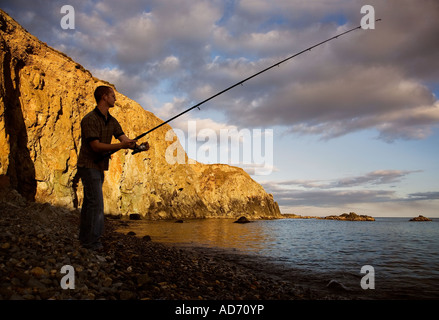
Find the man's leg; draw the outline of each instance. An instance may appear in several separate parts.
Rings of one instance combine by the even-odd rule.
[[[102,187],[104,176],[103,172],[95,169],[83,168],[78,168],[78,172],[81,178],[84,190],[84,200],[81,212],[80,227],[80,231],[79,238],[82,245],[89,248],[95,249],[103,247],[100,241],[100,238],[103,232],[104,224],[103,198]]]

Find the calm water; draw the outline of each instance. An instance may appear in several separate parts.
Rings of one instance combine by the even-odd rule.
[[[378,218],[373,222],[363,222],[303,219],[290,219],[257,221],[247,224],[234,224],[233,220],[223,219],[188,220],[181,224],[170,221],[139,221],[130,225],[129,230],[133,230],[139,235],[150,235],[154,241],[227,249],[231,249],[250,254],[256,254],[303,272],[317,274],[339,281],[349,288],[360,289],[360,281],[364,274],[359,273],[363,265],[373,265],[375,272],[375,290],[367,290],[370,296],[396,298],[439,299],[439,220],[434,218],[432,222],[409,222],[407,218]]]

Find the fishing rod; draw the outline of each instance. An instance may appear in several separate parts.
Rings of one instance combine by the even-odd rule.
[[[244,83],[273,68],[278,67],[282,64],[304,53],[335,39],[354,31],[362,28],[361,25],[336,35],[332,37],[309,47],[274,64],[238,82],[219,92],[208,98],[189,108],[145,132],[144,132],[132,140],[136,140],[140,139],[151,132],[157,129],[179,117],[196,108],[200,109],[199,107],[203,104],[232,89],[240,85],[243,85]],[[147,143],[143,143],[135,148],[132,153],[133,154],[144,151],[148,150],[149,147]],[[103,156],[99,161],[108,157],[119,150],[115,150],[105,154]],[[376,22],[381,21],[381,19],[377,19]]]

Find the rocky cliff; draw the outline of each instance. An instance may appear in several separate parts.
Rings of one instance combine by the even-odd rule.
[[[82,200],[82,187],[76,176],[76,164],[80,146],[80,122],[83,116],[95,107],[93,93],[97,85],[109,84],[94,77],[80,65],[64,54],[49,47],[30,34],[0,9],[0,184],[9,184],[27,199],[70,207],[80,207]],[[166,161],[166,150],[172,143],[181,148],[178,141],[166,141],[165,136],[171,127],[166,125],[146,136],[151,148],[148,152],[134,155],[123,149],[112,156],[110,168],[105,177],[104,192],[106,212],[112,214],[138,213],[147,218],[153,219],[166,218],[237,217],[243,215],[252,218],[280,218],[278,205],[269,194],[242,169],[225,165],[183,164],[171,164]],[[117,98],[116,107],[110,111],[120,122],[127,136],[132,137],[163,122],[134,101],[116,91]]]

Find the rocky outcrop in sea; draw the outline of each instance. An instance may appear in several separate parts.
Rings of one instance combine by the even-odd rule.
[[[365,215],[359,215],[354,212],[350,212],[348,215],[348,213],[344,213],[338,216],[333,215],[329,216],[327,216],[323,219],[330,220],[335,220],[354,221],[375,221],[375,219],[373,217]]]
[[[375,218],[365,215],[359,215],[354,212],[350,212],[348,215],[348,213],[344,213],[338,216],[334,215],[326,216],[327,217],[313,216],[303,216],[295,214],[282,214],[283,219],[284,218],[293,219],[318,219],[333,220],[354,221],[375,221]]]
[[[418,215],[420,216],[412,218],[408,221],[432,221],[431,219],[426,217],[422,215]]]

